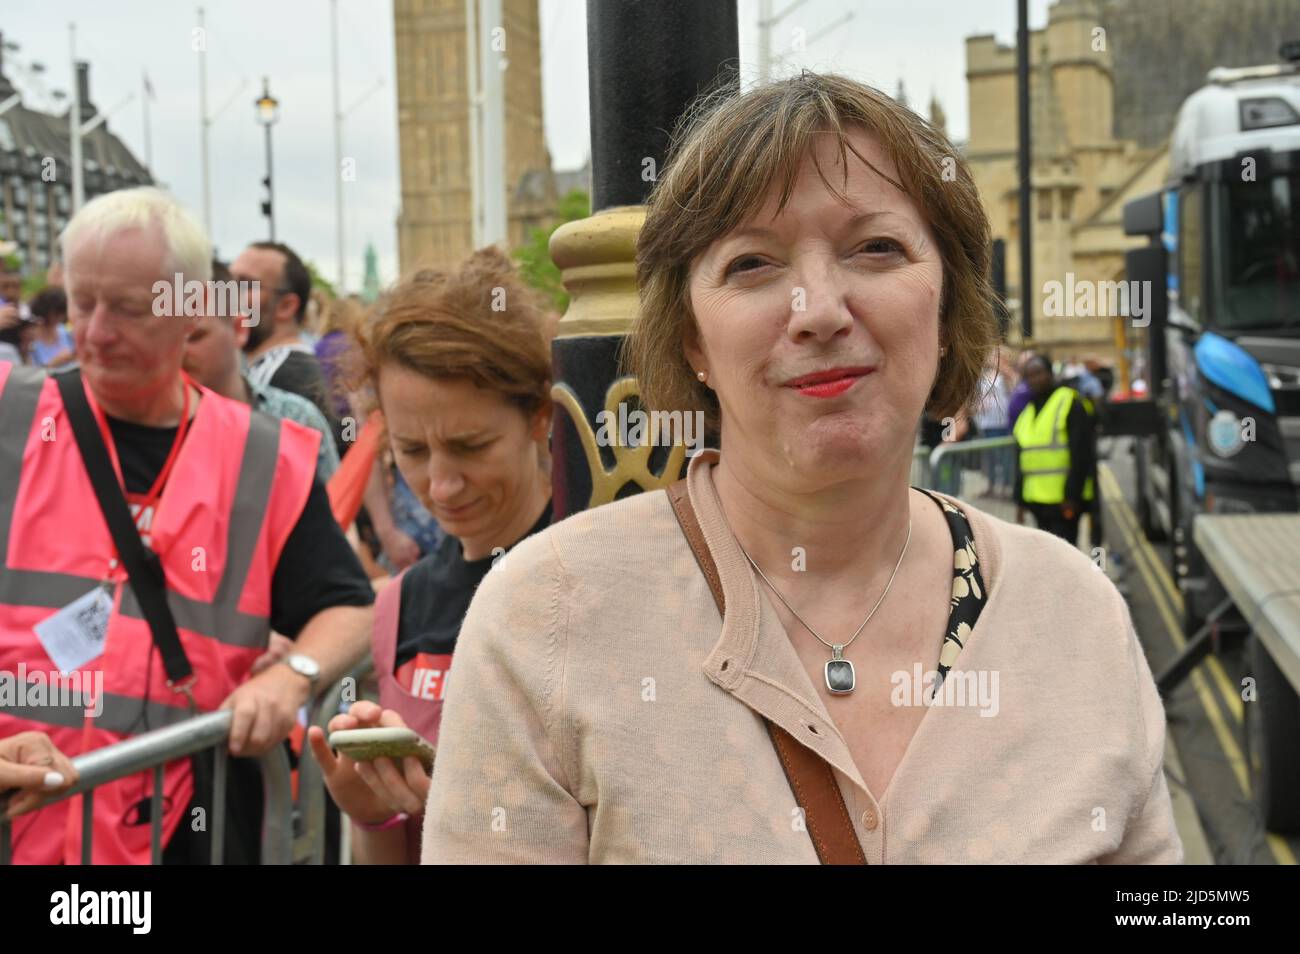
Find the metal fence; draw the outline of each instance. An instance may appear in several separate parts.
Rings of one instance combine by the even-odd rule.
[[[211,864],[222,864],[227,813],[226,788],[229,755],[227,749],[232,712],[225,710],[198,715],[185,721],[80,755],[72,760],[78,772],[78,783],[31,811],[80,795],[83,799],[81,864],[92,864],[94,793],[99,786],[152,769],[153,791],[150,802],[152,864],[162,864],[163,775],[166,764],[211,749],[215,763],[211,797],[212,843]],[[289,757],[284,745],[278,745],[259,758],[264,794],[261,848],[261,864],[324,864],[327,796],[319,766],[305,742],[299,764],[298,799],[293,798]],[[369,657],[348,676],[319,696],[308,710],[308,725],[326,726],[343,704],[366,696],[360,691],[372,667]],[[11,863],[12,823],[0,816],[0,866]],[[345,854],[347,825],[343,825]]]
[[[913,485],[938,491],[963,500],[992,515],[1011,521],[1015,520],[1014,471],[1017,446],[1013,437],[1005,436],[958,442],[944,442],[932,449],[919,445],[914,451],[911,476]]]
[[[324,864],[326,841],[325,817],[327,796],[319,764],[305,746],[299,770],[299,805],[304,836],[301,840],[301,850],[295,852],[295,863]],[[378,700],[377,686],[367,683],[374,670],[372,656],[368,656],[346,677],[317,699],[309,723],[326,730],[330,719],[358,699]],[[340,829],[339,861],[349,865],[351,857],[350,827],[345,814]]]
[[[208,713],[73,758],[80,779],[68,790],[37,808],[82,795],[82,864],[92,864],[94,794],[97,787],[146,770],[153,770],[153,790],[150,802],[152,863],[162,863],[163,775],[166,763],[211,749],[215,755],[212,800],[212,864],[221,864],[226,820],[225,801],[228,755],[226,746],[233,714],[229,710]],[[289,761],[283,747],[278,745],[259,759],[263,779],[265,802],[262,847],[264,864],[285,864],[291,859],[291,797]],[[10,863],[11,823],[0,820],[0,864]]]

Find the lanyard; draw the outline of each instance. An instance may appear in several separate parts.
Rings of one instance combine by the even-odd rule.
[[[169,475],[174,466],[188,429],[190,416],[192,383],[188,375],[183,370],[181,373],[184,392],[183,410],[175,439],[166,459],[151,488],[145,496],[136,516],[137,528],[140,520],[144,519],[151,509],[156,510]],[[96,420],[99,426],[106,447],[113,448],[115,457],[118,457],[113,439],[105,416],[96,403],[94,407]]]

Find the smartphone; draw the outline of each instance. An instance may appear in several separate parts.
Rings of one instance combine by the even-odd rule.
[[[399,759],[409,756],[420,760],[426,771],[432,771],[436,749],[412,729],[404,727],[377,727],[334,731],[329,737],[329,745],[337,751],[357,761],[368,761],[383,757]]]

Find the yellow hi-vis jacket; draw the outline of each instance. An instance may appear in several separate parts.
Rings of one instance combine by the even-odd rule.
[[[1022,477],[1022,498],[1026,503],[1059,504],[1064,501],[1066,481],[1070,465],[1070,454],[1067,436],[1067,420],[1076,392],[1071,387],[1059,386],[1038,411],[1031,400],[1014,423],[1013,433],[1020,450],[1019,460]],[[1091,501],[1094,496],[1093,478],[1089,477],[1084,484],[1083,501]]]

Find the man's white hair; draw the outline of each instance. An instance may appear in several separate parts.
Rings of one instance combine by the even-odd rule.
[[[163,264],[164,274],[169,282],[175,272],[182,273],[182,281],[196,280],[205,282],[211,279],[212,244],[200,224],[171,194],[157,187],[147,186],[114,191],[100,195],[89,202],[71,219],[60,236],[61,260],[66,263],[73,245],[84,240],[97,240],[99,249],[118,232],[155,226],[160,229],[168,255]]]

